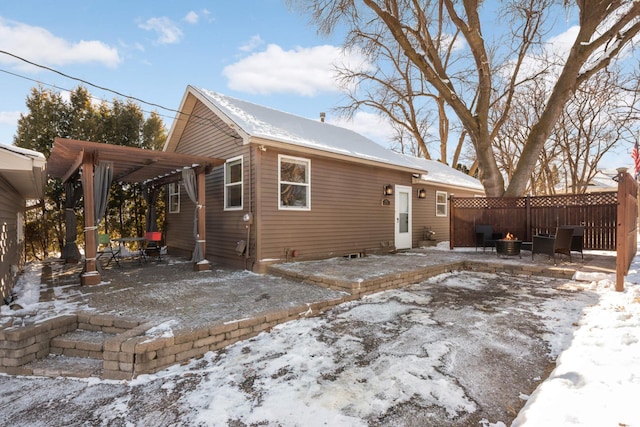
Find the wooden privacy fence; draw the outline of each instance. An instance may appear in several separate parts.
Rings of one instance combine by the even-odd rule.
[[[491,224],[495,232],[504,234],[509,233],[524,241],[531,241],[534,234],[555,233],[556,227],[566,225],[580,225],[585,226],[584,249],[616,250],[616,225],[618,202],[618,192],[604,192],[577,195],[531,196],[515,198],[484,198],[480,197],[450,198],[451,247],[474,247],[476,243],[475,238],[475,224]]]
[[[510,233],[524,241],[532,241],[532,235],[544,233],[555,233],[556,227],[567,225],[581,225],[585,227],[583,244],[585,249],[617,251],[616,262],[616,291],[624,291],[624,278],[637,252],[638,192],[638,183],[628,172],[621,172],[614,178],[618,183],[618,191],[572,195],[565,195],[510,198],[484,198],[480,197],[450,198],[450,242],[451,250],[455,247],[472,247],[476,246],[475,225],[491,225],[494,232],[504,235]]]
[[[638,191],[638,183],[629,173],[621,173],[617,176],[618,184],[618,201],[619,201],[617,213],[617,246],[616,269],[616,291],[624,291],[624,277],[628,272],[630,266],[637,251],[637,239],[638,205],[637,199]]]

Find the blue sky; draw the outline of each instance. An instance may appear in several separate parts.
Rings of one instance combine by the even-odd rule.
[[[340,123],[330,110],[340,104],[342,97],[331,77],[331,63],[345,59],[340,48],[343,33],[321,38],[308,22],[308,18],[288,9],[284,0],[183,1],[117,0],[108,2],[65,0],[50,2],[38,0],[3,1],[0,5],[0,49],[118,92],[177,110],[187,85],[201,87],[309,118],[318,118],[321,112],[327,112],[327,122]],[[37,83],[8,73],[15,73],[62,91],[77,87],[80,83],[48,71],[32,67],[0,53],[0,143],[11,145],[19,113],[26,112],[25,99]],[[347,126],[381,143],[386,140],[387,130],[372,114],[360,114]],[[158,110],[169,129],[175,113],[142,104],[144,110]],[[118,95],[87,86],[96,98],[110,100]],[[628,150],[622,149],[622,159],[609,160],[606,166],[628,165]],[[360,58],[345,58],[356,61]]]

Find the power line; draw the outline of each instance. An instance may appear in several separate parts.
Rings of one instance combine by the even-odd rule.
[[[66,78],[81,82],[89,86],[115,94],[121,97],[137,101],[141,103],[177,113],[181,113],[178,110],[166,107],[156,103],[149,102],[133,96],[127,95],[115,90],[99,85],[95,84],[84,79],[72,76],[47,66],[36,63],[6,51],[0,49],[0,53],[7,55],[36,67],[50,71]]]
[[[205,121],[209,123],[226,135],[236,139],[240,138],[228,129],[221,126],[211,119],[206,117],[202,117],[197,115],[184,113],[176,109],[170,108],[156,103],[150,102],[134,96],[126,95],[120,92],[91,82],[84,79],[72,76],[47,66],[39,64],[4,50],[0,50],[0,53],[14,58],[18,60],[39,68],[55,73],[66,78],[80,82],[87,85],[116,95],[124,98],[172,112],[185,116],[194,118]],[[11,72],[4,70],[0,70],[1,71],[14,76],[39,83],[43,82]],[[57,86],[43,83],[55,88]],[[161,115],[162,117],[173,118],[169,116]],[[71,91],[63,88],[64,90]]]
[[[61,86],[49,83],[36,79],[12,72],[4,69],[0,69],[0,72],[16,77],[26,80],[31,81],[38,84],[38,85],[52,87],[50,88],[63,90],[72,93],[73,89],[66,88]],[[106,99],[97,98],[92,95],[92,98],[96,100],[96,101],[105,102],[114,106],[114,102]],[[155,112],[158,116],[170,119],[172,119],[175,117]],[[147,113],[152,113],[152,111],[141,109],[142,112]],[[181,114],[186,114],[185,112]]]

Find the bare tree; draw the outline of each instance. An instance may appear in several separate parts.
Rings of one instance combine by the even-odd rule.
[[[513,0],[501,3],[501,10],[510,25],[509,42],[484,40],[479,6],[486,3],[478,0],[290,0],[309,12],[321,32],[331,33],[338,24],[345,24],[349,29],[346,45],[363,45],[360,34],[377,35],[387,43],[393,43],[420,72],[432,91],[442,97],[465,129],[474,147],[485,192],[490,196],[517,196],[523,194],[541,153],[563,110],[579,86],[610,65],[631,43],[640,30],[640,2],[617,0],[577,0],[579,31],[567,55],[559,59],[559,71],[551,83],[551,89],[538,119],[530,128],[507,188],[497,162],[493,144],[501,128],[508,119],[518,86],[538,76],[525,72],[524,65],[529,55],[545,33],[547,15],[555,10],[553,0]],[[438,43],[440,31],[454,34],[459,33],[468,47],[447,66],[448,59]]]
[[[397,44],[387,39],[379,32],[368,33],[355,28],[350,40],[350,48],[358,47],[375,63],[375,67],[367,67],[355,68],[351,65],[336,67],[341,85],[347,96],[347,104],[336,109],[342,115],[351,117],[359,110],[365,107],[375,110],[392,125],[396,132],[395,140],[401,153],[409,151],[420,157],[433,158],[432,150],[442,163],[448,163],[447,152],[450,126],[445,99],[431,88],[420,71],[407,57]],[[456,47],[458,34],[449,35],[440,26],[435,42],[444,56],[443,63],[446,69],[451,57],[451,53]],[[459,140],[456,153],[460,152],[464,139]],[[454,155],[453,164],[457,163],[459,157]],[[433,133],[432,128],[438,129]]]
[[[558,121],[550,138],[562,151],[562,160],[558,166],[563,176],[567,191],[573,193],[584,193],[589,183],[598,171],[598,164],[604,155],[618,143],[622,141],[632,146],[634,139],[632,129],[638,124],[632,113],[632,106],[637,105],[637,92],[628,92],[623,89],[627,84],[621,81],[621,75],[617,70],[599,72],[588,83],[580,87],[567,105]]]

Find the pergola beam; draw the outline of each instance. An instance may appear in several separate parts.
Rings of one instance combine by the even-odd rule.
[[[224,160],[215,158],[151,150],[101,143],[60,138],[56,138],[48,160],[47,169],[50,176],[61,178],[65,181],[70,179],[82,168],[85,222],[85,256],[86,260],[85,271],[81,278],[82,284],[100,284],[101,278],[97,268],[96,255],[97,251],[96,230],[94,207],[94,168],[98,159],[109,162],[113,165],[113,176],[115,181],[134,183],[144,183],[157,186],[181,179],[179,173],[185,168],[192,168],[198,176],[198,194],[203,206],[198,215],[199,223],[198,230],[203,252],[206,256],[205,248],[206,222],[204,205],[205,193],[205,175],[211,172],[214,167],[224,164]],[[206,264],[193,268],[206,268]]]
[[[83,164],[84,158],[84,150],[81,150],[78,154],[75,160],[64,175],[62,177],[62,182],[64,183],[68,181],[70,179],[76,174],[77,174],[80,168]]]

